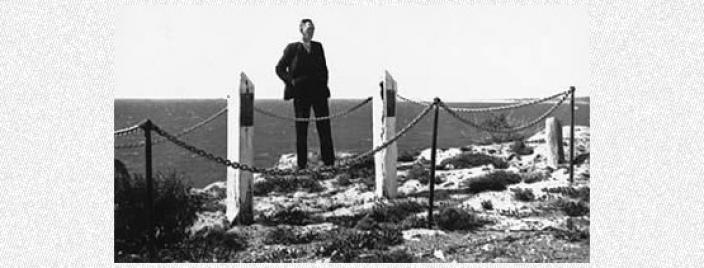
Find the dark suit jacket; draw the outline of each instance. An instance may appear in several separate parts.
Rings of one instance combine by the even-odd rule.
[[[287,45],[281,58],[278,62],[275,69],[278,77],[285,83],[284,96],[284,100],[295,98],[311,99],[330,98],[330,93],[327,85],[328,79],[328,71],[325,57],[321,42],[311,41],[311,53],[307,52],[302,43],[298,42],[291,43]]]

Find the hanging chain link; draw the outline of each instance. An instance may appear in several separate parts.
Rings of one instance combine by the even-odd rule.
[[[352,163],[357,163],[361,162],[364,158],[368,157],[384,149],[397,140],[403,136],[412,128],[416,126],[425,115],[427,115],[436,104],[432,102],[429,106],[428,104],[425,109],[418,114],[416,116],[408,125],[398,132],[395,136],[388,140],[378,147],[365,153],[361,154],[350,161]]]
[[[114,132],[114,136],[126,136],[136,132],[141,129],[139,124],[133,126],[117,130]]]
[[[397,93],[396,95],[398,99],[418,105],[422,106],[426,106],[432,104],[432,102],[422,101],[415,100],[408,98],[405,97]]]
[[[221,109],[221,110],[200,122],[174,135],[174,136],[179,137],[186,135],[195,130],[201,127],[227,112],[227,107],[226,107]],[[145,146],[145,141],[132,143],[116,145],[113,147],[118,150],[122,149],[126,149],[137,148]],[[152,145],[160,144],[166,141],[166,139],[153,140]],[[131,129],[134,128],[139,129],[139,125],[134,126],[126,129],[133,131],[135,131]],[[116,136],[118,136],[118,131],[116,131]]]
[[[571,90],[567,90],[541,99],[536,99],[531,101],[518,103],[503,106],[480,108],[466,108],[450,107],[445,104],[445,108],[446,107],[456,112],[469,113],[482,113],[495,112],[499,111],[516,109],[531,105],[545,102],[549,100],[557,98],[563,95],[569,95],[571,92]],[[404,101],[424,106],[430,103],[426,101],[420,101],[407,98],[400,95],[397,95],[398,98]]]
[[[499,133],[511,133],[525,129],[533,126],[540,122],[546,118],[565,101],[570,94],[564,94],[562,98],[543,114],[534,120],[522,125],[516,127],[500,129],[496,128],[488,128],[464,118],[455,112],[452,108],[448,107],[445,103],[441,102],[438,105],[459,121],[478,129],[490,132]]]
[[[412,128],[417,125],[424,116],[433,108],[434,104],[431,104],[421,112],[405,127],[393,137],[376,148],[352,158],[338,160],[335,166],[329,167],[325,166],[313,169],[302,169],[298,170],[286,169],[280,169],[272,168],[268,169],[258,168],[226,159],[189,144],[179,139],[174,135],[171,135],[154,124],[151,129],[161,136],[180,147],[207,159],[233,168],[251,172],[277,176],[296,175],[308,175],[323,172],[329,172],[336,173],[342,170],[348,169],[352,166],[360,163],[376,153],[386,148],[403,136]]]
[[[284,116],[280,115],[258,108],[255,105],[254,110],[260,113],[274,118],[291,121],[300,122],[309,122],[326,120],[330,120],[334,118],[345,116],[364,106],[364,105],[368,103],[372,100],[371,96],[360,103],[356,105],[345,111],[335,114],[324,117],[306,118],[300,118]]]

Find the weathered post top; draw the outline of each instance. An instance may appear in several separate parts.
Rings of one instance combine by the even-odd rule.
[[[395,79],[392,77],[388,71],[389,70],[385,70],[384,81],[384,86],[386,90],[391,90],[396,91],[397,87]]]
[[[240,77],[240,93],[254,93],[254,85],[252,82],[244,72],[241,72]]]
[[[383,93],[383,97],[385,104],[386,109],[384,111],[386,117],[395,117],[395,101],[396,97],[397,85],[395,80],[386,69],[384,73]]]

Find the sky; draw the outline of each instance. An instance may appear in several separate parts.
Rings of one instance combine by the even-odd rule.
[[[311,18],[317,27],[313,39],[323,44],[329,71],[329,85],[333,99],[363,99],[378,91],[378,84],[387,70],[397,82],[399,94],[406,97],[427,100],[437,97],[452,101],[544,97],[576,86],[576,96],[589,96],[588,79],[588,14],[584,7],[553,6],[549,7],[431,7],[187,7],[139,6],[122,8],[118,15],[115,62],[117,79],[115,98],[222,98],[239,92],[239,73],[244,72],[254,82],[256,99],[283,99],[283,83],[275,74],[274,68],[288,43],[301,40],[298,25],[302,18]]]

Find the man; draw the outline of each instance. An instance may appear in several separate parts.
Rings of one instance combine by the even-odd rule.
[[[323,49],[321,43],[312,40],[315,28],[313,22],[309,19],[302,19],[299,25],[299,30],[302,35],[301,41],[288,44],[285,49],[283,55],[276,66],[276,72],[279,78],[285,83],[284,100],[293,99],[295,117],[309,119],[311,107],[317,117],[325,117],[329,115],[328,99],[330,94],[327,84],[328,80],[328,71]],[[334,155],[330,124],[329,120],[315,121],[319,136],[321,157],[325,165],[330,166],[334,165]],[[294,125],[296,129],[297,163],[299,169],[305,169],[307,165],[307,135],[308,121],[298,122]]]

